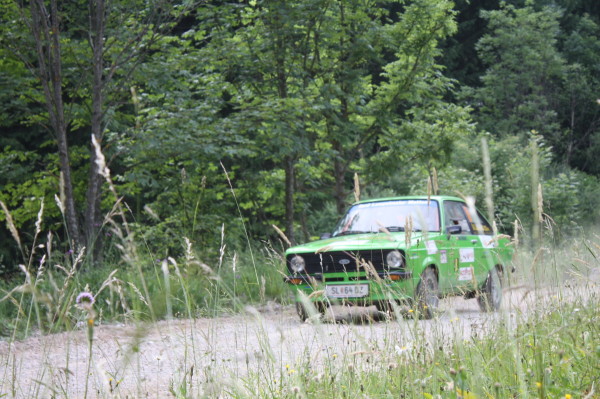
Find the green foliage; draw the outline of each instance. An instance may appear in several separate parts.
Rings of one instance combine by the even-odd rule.
[[[539,132],[544,208],[562,238],[582,225],[598,221],[598,156],[600,149],[598,113],[600,23],[595,3],[588,0],[562,2],[560,10],[547,0],[501,2],[490,0],[475,2],[436,0],[370,2],[305,0],[231,3],[187,3],[170,8],[143,2],[112,1],[106,14],[103,89],[102,144],[117,194],[128,207],[132,231],[156,258],[184,257],[185,236],[205,250],[207,259],[217,256],[223,228],[229,248],[242,251],[250,241],[278,239],[272,224],[295,234],[298,241],[309,239],[332,228],[340,211],[354,200],[354,174],[358,173],[363,197],[427,192],[427,179],[436,171],[441,193],[473,195],[481,207],[485,198],[479,142],[481,132],[489,132],[496,214],[501,231],[510,232],[517,217],[526,228],[531,222],[531,158],[528,147],[532,129]],[[20,232],[32,231],[42,197],[45,204],[44,231],[53,231],[60,246],[69,246],[54,195],[60,196],[59,164],[40,81],[30,73],[35,70],[35,45],[26,24],[30,10],[11,1],[0,4],[0,125],[0,199],[6,203]],[[83,220],[89,177],[93,64],[88,11],[85,3],[61,4],[62,85],[76,205]],[[1,227],[0,264],[13,271],[20,260],[9,230]],[[113,232],[100,220],[107,259],[117,254]],[[101,197],[104,215],[112,216],[115,197],[104,185]],[[26,248],[32,234],[22,233]]]
[[[520,9],[510,5],[505,5],[499,10],[483,11],[482,15],[488,20],[489,33],[483,36],[476,46],[478,54],[487,69],[481,78],[482,86],[467,92],[467,96],[477,109],[477,116],[482,128],[497,135],[522,135],[531,130],[537,130],[550,139],[559,134],[556,112],[552,106],[560,86],[560,80],[564,72],[565,62],[556,45],[559,32],[559,19],[561,15],[556,9],[548,7],[536,12],[530,5]]]
[[[598,176],[600,171],[595,160],[600,152],[600,144],[598,124],[600,117],[598,110],[598,92],[600,88],[600,26],[598,20],[594,21],[589,15],[583,15],[579,20],[574,30],[569,33],[565,32],[562,47],[569,66],[563,77],[563,89],[559,95],[558,114],[564,127],[564,135],[553,144],[559,156],[569,165]]]
[[[50,230],[55,230],[61,227],[61,216],[53,196],[58,193],[58,163],[56,157],[51,155],[42,158],[39,154],[32,152],[17,151],[7,147],[0,154],[0,199],[10,211],[16,228],[26,231],[34,231],[33,227],[42,206],[48,224],[44,227]],[[6,216],[3,211],[0,215],[0,221],[6,221]]]

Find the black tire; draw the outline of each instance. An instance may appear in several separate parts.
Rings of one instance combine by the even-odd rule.
[[[498,310],[500,308],[502,301],[502,284],[499,272],[497,268],[493,268],[488,274],[487,278],[477,299],[480,309],[484,312],[490,312]]]
[[[437,276],[434,269],[429,267],[422,272],[420,281],[415,292],[416,308],[417,316],[418,316],[424,319],[431,319],[435,314],[438,308],[440,292],[439,291],[439,286]]]
[[[395,319],[395,315],[394,308],[398,304],[393,304],[391,301],[387,300],[381,300],[383,301],[378,301],[374,303],[374,304],[378,311],[379,312],[384,314],[386,318],[391,320]]]
[[[304,322],[311,316],[305,307],[302,302],[296,302],[295,305],[297,314],[302,322]],[[319,319],[323,319],[328,307],[326,303],[320,302],[314,302],[313,304],[319,314]]]
[[[306,310],[301,302],[296,302],[295,305],[297,314],[302,322],[305,322],[308,318],[309,317],[307,312],[306,311]]]
[[[384,313],[390,312],[392,310],[392,306],[390,302],[386,300],[381,300],[383,301],[378,301],[374,303],[375,306],[378,311]]]

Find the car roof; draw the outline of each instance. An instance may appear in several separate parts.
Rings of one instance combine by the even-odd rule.
[[[462,199],[454,196],[436,195],[426,196],[428,195],[422,195],[418,196],[405,196],[389,197],[377,198],[359,201],[353,204],[362,204],[367,203],[387,201],[404,200],[428,200],[445,201],[450,200],[455,201],[466,202]]]

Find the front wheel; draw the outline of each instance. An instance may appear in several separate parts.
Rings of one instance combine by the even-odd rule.
[[[416,289],[415,296],[417,307],[417,311],[419,316],[425,319],[431,319],[434,315],[438,307],[440,294],[439,291],[439,286],[437,276],[433,268],[427,267],[421,275],[421,279]]]
[[[305,308],[301,302],[297,302],[295,303],[296,311],[301,321],[304,322],[309,318],[308,313],[307,313]]]
[[[295,305],[297,314],[302,322],[304,322],[311,317],[312,313],[307,310],[305,306],[302,302],[296,302]],[[314,302],[312,304],[315,310],[318,315],[317,319],[322,320],[326,312],[327,308],[326,303],[320,302]]]
[[[498,268],[493,268],[489,273],[482,289],[482,291],[477,298],[480,309],[485,312],[497,311],[500,308],[502,300],[502,286]]]

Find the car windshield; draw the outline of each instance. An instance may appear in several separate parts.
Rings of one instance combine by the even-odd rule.
[[[406,230],[408,225],[412,225],[412,231],[425,231],[432,232],[440,230],[438,201],[433,200],[422,200],[412,199],[410,200],[392,200],[358,204],[352,206],[338,224],[333,234],[335,236],[354,234],[384,232],[402,232]]]

